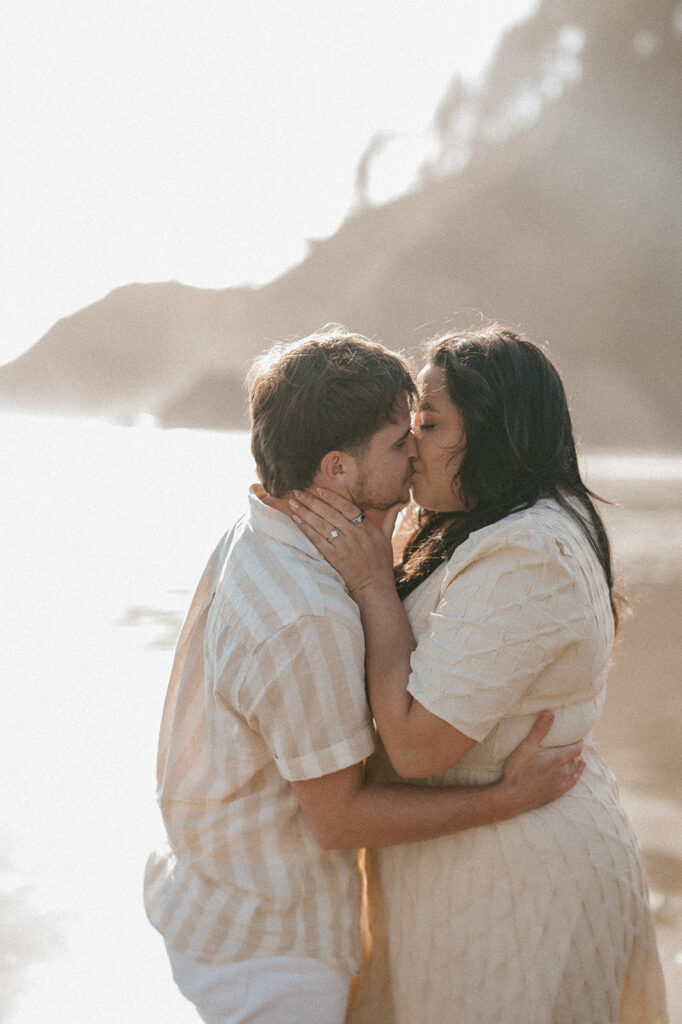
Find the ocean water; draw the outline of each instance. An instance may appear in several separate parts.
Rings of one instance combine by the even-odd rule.
[[[154,802],[156,740],[175,634],[204,564],[219,537],[244,508],[253,471],[246,435],[161,432],[145,424],[133,429],[76,419],[9,416],[0,418],[0,564],[2,571],[0,630],[0,778],[0,948],[9,950],[9,960],[0,960],[0,1020],[20,1024],[185,1023],[197,1017],[173,987],[160,938],[146,922],[141,901],[141,877],[147,853],[160,840],[160,822]]]
[[[201,569],[220,536],[245,508],[247,489],[254,476],[247,434],[159,430],[147,420],[132,428],[79,419],[1,415],[0,590],[0,778],[0,949],[0,1020],[18,1024],[163,1024],[196,1021],[194,1012],[173,987],[161,939],[147,923],[142,906],[141,881],[146,855],[162,836],[154,799],[156,738],[175,637]],[[679,576],[682,563],[682,457],[595,452],[585,458],[592,486],[634,498],[634,507],[612,509],[617,556],[636,578]]]

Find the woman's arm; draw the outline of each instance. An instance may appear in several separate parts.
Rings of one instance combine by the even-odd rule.
[[[582,655],[586,642],[585,593],[572,555],[554,529],[531,515],[514,517],[485,532],[457,563],[456,577],[444,582],[439,598],[410,658],[411,635],[386,566],[387,533],[351,524],[335,507],[346,508],[337,495],[328,504],[337,518],[338,537],[330,544],[324,520],[307,512],[309,526],[318,519],[318,548],[326,547],[360,605],[367,632],[367,674],[374,713],[390,756],[405,773],[429,774],[459,760],[475,741],[482,741],[499,721],[522,706],[527,713],[541,709],[545,675],[561,703],[589,690],[582,676],[593,671]]]
[[[369,584],[353,595],[359,605],[366,642],[366,674],[370,705],[389,758],[398,774],[406,778],[421,778],[440,773],[461,760],[476,745],[476,741],[432,713],[411,696],[407,688],[410,671],[410,659],[415,643],[408,619],[395,588]]]
[[[299,500],[291,503],[295,519],[301,529],[341,575],[360,609],[366,644],[366,673],[370,702],[377,727],[394,769],[404,778],[421,778],[440,773],[460,760],[475,746],[475,741],[428,710],[411,696],[407,689],[410,672],[410,658],[416,642],[395,586],[390,538],[400,505],[388,510],[381,530],[366,522],[352,524],[360,511],[355,505],[331,491],[320,491],[317,495],[297,493]],[[333,527],[340,532],[332,541],[328,539]]]

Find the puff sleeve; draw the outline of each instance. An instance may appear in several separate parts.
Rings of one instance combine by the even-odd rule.
[[[553,536],[522,522],[514,527],[488,531],[482,542],[478,540],[464,557],[464,545],[453,556],[441,590],[440,599],[412,656],[408,690],[425,708],[476,741],[482,741],[499,720],[509,713],[543,672],[568,648],[579,643],[585,612],[569,550]]]

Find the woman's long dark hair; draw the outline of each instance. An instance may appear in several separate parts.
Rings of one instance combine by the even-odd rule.
[[[542,349],[514,331],[495,324],[480,330],[452,333],[430,342],[428,362],[444,370],[449,398],[461,409],[467,446],[455,479],[467,510],[459,512],[421,511],[396,574],[400,597],[406,596],[474,532],[514,512],[528,508],[544,497],[552,497],[576,520],[592,547],[606,576],[616,627],[619,621],[617,602],[614,594],[610,548],[605,528],[592,500],[595,496],[581,479],[567,400],[559,374]]]

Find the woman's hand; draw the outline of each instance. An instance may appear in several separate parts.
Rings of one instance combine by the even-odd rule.
[[[340,573],[352,595],[356,598],[378,587],[394,589],[393,557],[390,539],[397,515],[405,503],[400,503],[387,510],[380,529],[371,524],[356,505],[334,492],[326,489],[317,489],[315,493],[295,491],[296,499],[290,500],[294,521],[330,564]]]

